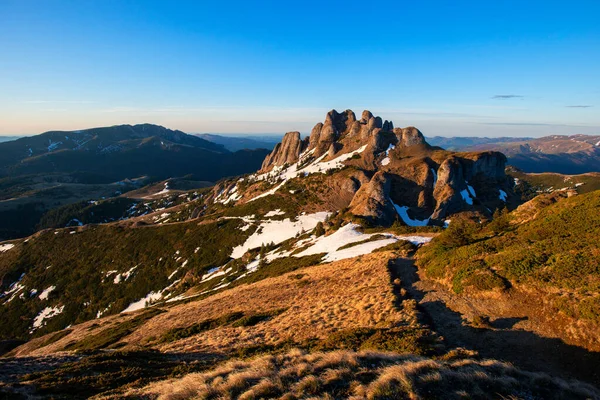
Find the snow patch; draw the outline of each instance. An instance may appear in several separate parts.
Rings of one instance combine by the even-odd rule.
[[[468,190],[465,189],[460,192],[460,193],[463,199],[467,204],[472,205],[473,205],[473,200],[470,196]]]
[[[162,298],[162,291],[157,292],[150,292],[143,298],[130,304],[127,308],[120,312],[125,313],[136,311],[142,309],[146,307],[150,304]]]
[[[15,245],[11,243],[7,243],[9,244],[0,245],[0,253],[1,253],[5,252],[15,247]]]
[[[64,309],[64,304],[63,306],[49,307],[44,308],[34,319],[33,322],[31,333],[37,329],[45,325],[45,320],[52,318],[62,313]]]
[[[406,240],[416,244],[421,244],[429,242],[432,238],[419,236],[397,236],[387,233],[381,233],[385,238],[364,243],[353,246],[340,250],[340,248],[353,243],[364,241],[378,234],[365,234],[356,230],[361,226],[357,224],[347,224],[329,236],[323,236],[314,239],[314,244],[310,247],[299,253],[293,256],[300,257],[323,253],[327,253],[322,260],[328,262],[351,258],[370,253],[377,249],[400,240]]]
[[[283,215],[286,213],[280,210],[281,209],[278,209],[270,211],[265,214],[265,217],[271,217],[276,216]]]
[[[42,300],[47,300],[50,293],[56,289],[56,286],[52,285],[44,290],[42,292],[39,296],[39,299]]]
[[[281,221],[268,220],[262,222],[257,230],[241,245],[234,248],[230,256],[235,259],[242,257],[248,250],[259,247],[264,244],[272,243],[277,244],[291,238],[304,231],[309,231],[315,228],[318,222],[324,222],[330,214],[329,212],[318,212],[313,214],[301,215],[297,217],[297,221],[291,221],[289,217]]]
[[[474,189],[471,185],[467,185],[468,190],[472,197],[475,198],[476,196],[475,190]]]
[[[274,194],[278,190],[288,181],[299,176],[306,176],[315,173],[327,173],[328,170],[344,168],[343,162],[353,157],[354,155],[362,153],[366,149],[367,145],[365,145],[360,148],[347,154],[344,154],[332,160],[324,162],[322,160],[327,156],[327,152],[305,167],[298,169],[299,165],[309,156],[315,151],[313,149],[300,155],[298,162],[284,169],[283,166],[273,168],[270,172],[253,177],[258,180],[273,180],[277,181],[282,180],[281,183],[274,188],[249,200],[249,202]]]
[[[504,191],[500,189],[499,190],[499,198],[501,201],[506,202],[507,200],[507,193]]]
[[[423,220],[418,220],[410,218],[407,212],[410,207],[404,206],[399,206],[392,202],[393,205],[399,215],[405,224],[412,227],[425,226],[429,225],[430,218]]]
[[[128,270],[128,271],[116,275],[113,281],[114,284],[118,284],[122,282],[123,281],[127,281],[132,275],[135,270],[138,266],[139,265],[136,265]]]

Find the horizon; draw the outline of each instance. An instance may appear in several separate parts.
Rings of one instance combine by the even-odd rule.
[[[423,4],[379,3],[369,7],[354,1],[327,5],[334,19],[328,19],[319,3],[310,1],[301,11],[291,5],[275,3],[272,7],[259,7],[241,2],[214,4],[143,2],[81,2],[47,1],[32,7],[20,1],[10,0],[0,3],[0,50],[4,56],[0,66],[0,136],[26,136],[54,130],[88,129],[92,127],[148,122],[187,132],[208,132],[221,135],[308,132],[331,109],[361,111],[366,108],[399,126],[417,126],[426,136],[533,137],[553,135],[600,134],[600,77],[600,28],[596,20],[600,7],[594,0],[571,3],[533,1],[526,4],[514,1],[498,4],[464,3],[461,8],[437,0]]]

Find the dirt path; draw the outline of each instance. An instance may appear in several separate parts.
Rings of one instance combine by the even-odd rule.
[[[510,316],[510,308],[505,304],[491,304],[485,315],[490,317],[490,325],[479,329],[472,326],[466,321],[481,313],[481,304],[475,306],[469,299],[459,296],[432,282],[420,280],[413,259],[402,258],[390,261],[390,268],[393,278],[400,278],[402,286],[410,297],[417,301],[420,309],[425,315],[428,324],[443,337],[448,347],[462,347],[478,351],[482,357],[503,360],[523,369],[533,371],[540,371],[564,378],[574,378],[600,386],[600,353],[588,351],[580,347],[569,345],[558,339],[539,336],[531,330],[531,319],[522,309]]]

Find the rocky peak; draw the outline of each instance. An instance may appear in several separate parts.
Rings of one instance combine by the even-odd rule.
[[[440,224],[452,214],[468,211],[490,216],[494,209],[501,207],[513,196],[511,182],[505,175],[506,156],[497,152],[465,153],[451,153],[431,147],[417,128],[412,126],[404,128],[395,127],[392,121],[375,116],[368,110],[363,111],[359,120],[351,110],[340,112],[330,110],[323,121],[316,124],[309,137],[301,141],[299,132],[289,132],[266,159],[263,165],[263,171],[268,173],[273,167],[298,162],[303,152],[303,165],[323,163],[323,168],[331,168],[331,161],[346,155],[337,166],[351,165],[370,180],[357,183],[352,200],[346,204],[353,214],[369,219],[376,223],[389,224],[399,217],[407,224]]]
[[[285,134],[282,140],[282,142],[277,144],[274,149],[265,159],[262,165],[263,170],[273,166],[281,166],[285,164],[291,164],[299,160],[299,156],[308,146],[308,139],[301,140],[300,132],[292,131]]]
[[[402,128],[398,128],[392,129],[398,139],[399,143],[404,147],[408,147],[418,145],[428,145],[422,133],[416,128],[411,126],[411,127]]]

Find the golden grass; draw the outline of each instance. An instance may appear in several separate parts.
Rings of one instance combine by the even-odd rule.
[[[229,352],[239,348],[267,344],[273,345],[288,341],[298,343],[311,339],[326,339],[331,333],[346,329],[361,328],[389,328],[397,326],[417,326],[416,310],[407,301],[407,306],[399,310],[394,305],[395,299],[387,265],[390,254],[383,252],[303,269],[288,274],[233,288],[204,299],[166,308],[166,312],[152,318],[122,340],[125,344],[121,349],[137,349],[141,345],[168,352]],[[217,318],[236,311],[253,314],[282,308],[287,311],[268,320],[249,327],[234,327],[229,325],[206,331],[190,337],[169,343],[159,343],[159,339],[171,329],[187,327],[204,320]],[[89,328],[95,323],[103,326],[93,330],[94,335],[132,317],[128,315],[119,315],[100,319],[72,327],[72,333],[48,346],[36,349],[36,341],[18,350],[20,355],[40,355],[56,353],[64,349],[67,344],[85,339],[90,333]],[[290,279],[300,274],[302,279]]]
[[[188,338],[158,346],[161,351],[181,352],[198,351],[220,352],[261,344],[276,344],[285,341],[301,342],[313,338],[324,339],[332,333],[344,329],[363,327],[391,327],[416,323],[413,310],[407,313],[395,308],[386,257],[372,255],[356,259],[311,267],[301,270],[304,275],[301,280],[289,278],[289,274],[229,290],[200,301],[180,306],[150,321],[127,339],[131,343],[143,342],[150,335],[158,336],[169,329],[187,326],[200,320],[217,317],[233,311],[252,313],[268,311],[280,308],[287,308],[285,312],[266,321],[250,327],[236,327],[228,326],[210,330]]]
[[[493,360],[478,360],[462,357],[467,354],[458,352],[454,356],[436,360],[412,355],[401,355],[390,353],[341,351],[306,354],[299,350],[292,350],[286,354],[265,356],[248,361],[232,361],[204,373],[193,373],[177,379],[156,382],[140,389],[130,389],[123,396],[154,398],[165,400],[196,399],[251,399],[268,398],[293,399],[307,398],[322,399],[334,398],[367,399],[411,399],[434,398],[454,399],[462,398],[485,399],[493,398],[500,399],[579,399],[598,398],[600,394],[595,388],[583,383],[552,378],[544,374],[521,371],[508,364]]]

